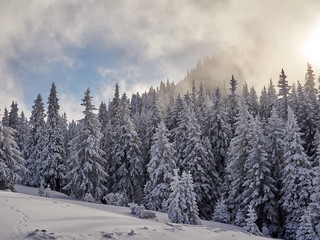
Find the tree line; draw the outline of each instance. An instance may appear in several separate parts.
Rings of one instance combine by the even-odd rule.
[[[0,188],[12,188],[15,181],[19,179],[24,184],[35,187],[48,186],[57,191],[63,191],[80,199],[84,199],[89,195],[98,202],[108,193],[122,193],[126,204],[133,202],[140,204],[151,210],[167,212],[173,222],[197,224],[204,218],[244,226],[255,234],[290,239],[316,239],[320,234],[320,167],[319,94],[312,66],[308,64],[304,82],[289,86],[284,70],[280,72],[276,87],[272,80],[263,88],[259,97],[254,87],[249,88],[245,82],[240,93],[237,79],[232,75],[228,92],[218,89],[205,89],[194,81],[189,92],[182,95],[177,93],[175,83],[161,82],[160,87],[141,94],[135,94],[129,99],[125,93],[120,94],[119,85],[115,86],[114,96],[108,104],[102,102],[97,110],[93,104],[89,87],[85,92],[82,102],[84,118],[78,121],[67,121],[66,114],[60,115],[56,86],[52,84],[48,100],[47,112],[40,94],[35,99],[30,119],[26,119],[23,112],[19,113],[18,105],[13,101],[10,111],[5,109],[0,131],[1,147]]]

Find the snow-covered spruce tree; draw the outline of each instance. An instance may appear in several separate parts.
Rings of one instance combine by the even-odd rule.
[[[173,176],[173,171],[176,167],[176,153],[173,144],[169,142],[169,132],[163,122],[160,122],[157,128],[156,132],[153,137],[153,142],[150,153],[151,157],[150,161],[147,165],[147,169],[149,180],[146,184],[144,188],[145,197],[144,198],[144,205],[149,209],[157,211],[167,211],[166,206],[167,202],[170,192],[170,183]]]
[[[215,92],[213,103],[211,110],[208,115],[207,124],[205,134],[210,140],[211,150],[216,164],[216,168],[220,178],[224,180],[225,173],[227,153],[231,138],[231,128],[228,122],[228,118],[225,106],[222,99],[219,88],[217,88]]]
[[[119,141],[118,139],[120,135],[116,130],[117,125],[120,120],[119,114],[120,102],[120,98],[119,87],[116,83],[115,88],[114,96],[111,102],[109,102],[108,109],[108,119],[106,127],[102,133],[103,137],[101,140],[101,145],[102,150],[106,153],[106,171],[109,176],[107,183],[107,187],[109,191],[113,191],[113,187],[115,183],[114,180],[116,180],[115,176],[115,172],[118,166],[117,163],[113,158],[115,157],[113,153],[117,152],[115,149],[118,145],[115,144]]]
[[[299,227],[297,230],[296,239],[299,240],[313,240],[320,239],[320,237],[316,237],[320,235],[318,234],[317,236],[314,228],[314,226],[312,222],[312,217],[313,213],[312,213],[310,208],[308,206],[305,211],[303,215],[301,217]]]
[[[273,107],[270,118],[269,118],[265,128],[266,138],[266,147],[268,155],[268,162],[271,163],[271,170],[272,176],[276,182],[276,187],[278,191],[274,192],[277,203],[280,198],[281,178],[281,173],[280,173],[284,163],[284,137],[285,139],[284,123],[282,119],[278,115],[276,111],[275,107]],[[277,210],[274,212],[279,212],[279,222],[283,222],[282,216],[283,218],[284,214],[282,214],[281,209],[278,203]],[[274,226],[269,226],[269,231],[275,233],[281,224],[276,225],[272,224]]]
[[[296,84],[294,82],[291,87],[291,92],[288,98],[289,100],[289,105],[295,114],[296,115],[298,111],[299,107],[298,97],[297,88]],[[284,118],[283,120],[285,120]]]
[[[249,206],[247,216],[246,220],[245,218],[246,224],[244,227],[244,229],[248,232],[258,236],[260,236],[262,235],[258,227],[255,222],[256,222],[257,218],[257,216],[254,208],[250,205]]]
[[[27,146],[25,150],[25,156],[26,158],[25,165],[28,170],[23,177],[23,182],[27,185],[36,187],[40,186],[42,179],[41,171],[43,156],[43,151],[46,141],[46,137],[47,131],[46,124],[44,119],[45,115],[44,105],[42,100],[42,96],[39,94],[34,102],[29,123],[29,129],[27,142]]]
[[[247,106],[249,102],[249,90],[247,82],[244,82],[242,89],[242,97],[246,104]]]
[[[255,89],[253,88],[255,87],[251,87],[250,89],[248,101],[248,110],[250,113],[250,114],[254,116],[254,117],[258,115],[259,110],[258,97]]]
[[[157,127],[162,120],[163,120],[162,107],[157,94],[154,94],[154,96],[152,102],[151,108],[147,113],[146,132],[145,136],[144,147],[146,151],[147,154],[146,159],[150,160],[150,149],[153,143],[153,137],[156,132]]]
[[[237,85],[238,84],[236,79],[235,79],[233,75],[230,81],[230,94],[228,95],[227,104],[228,113],[229,123],[231,127],[232,133],[233,135],[235,132],[238,110],[238,97],[236,93]]]
[[[17,130],[19,123],[19,118],[18,111],[19,111],[18,107],[17,102],[12,101],[11,108],[9,114],[9,127],[13,128],[13,129]]]
[[[171,222],[175,223],[194,224],[200,224],[200,220],[198,215],[198,211],[195,194],[193,190],[193,184],[192,177],[190,173],[183,172],[181,178],[178,174],[178,170],[176,168],[174,171],[174,176],[172,177],[172,181],[170,185],[171,192],[169,196],[168,203],[168,216]]]
[[[170,189],[171,191],[167,203],[168,201],[168,217],[171,222],[176,223],[187,223],[188,221],[188,217],[186,213],[186,208],[187,208],[186,204],[186,200],[184,194],[184,189],[182,184],[181,183],[181,179],[178,173],[178,169],[174,169],[174,175],[170,184]]]
[[[270,79],[267,91],[268,101],[267,100],[268,104],[269,108],[268,106],[267,116],[269,117],[271,116],[271,112],[273,108],[274,107],[276,106],[277,98],[277,93],[274,85],[272,79]]]
[[[20,179],[19,172],[24,169],[22,162],[23,159],[21,158],[20,153],[18,149],[18,146],[14,139],[15,130],[9,127],[4,126],[0,125],[0,190],[9,189],[13,189],[15,183]]]
[[[196,195],[194,191],[194,184],[192,176],[190,172],[190,171],[186,172],[183,172],[181,176],[181,184],[183,187],[185,200],[186,202],[186,213],[188,217],[188,224],[198,225],[202,223],[201,222],[199,216],[199,212],[197,204]]]
[[[120,105],[116,114],[118,117],[118,121],[112,130],[113,142],[111,152],[111,162],[110,175],[114,183],[111,188],[111,192],[124,194],[128,202],[135,202],[140,203],[142,199],[142,187],[143,167],[142,165],[143,161],[141,151],[141,141],[137,134],[135,127],[131,119],[129,104],[126,94],[123,94]]]
[[[311,168],[311,164],[303,149],[299,129],[296,118],[290,107],[288,109],[288,118],[285,129],[286,136],[285,139],[285,147],[284,162],[281,173],[282,177],[282,184],[280,204],[285,214],[285,239],[296,239],[296,232],[299,226],[300,217],[303,215],[310,201],[310,197],[312,192],[312,180],[313,178]]]
[[[297,90],[298,110],[296,114],[298,123],[302,134],[301,137],[303,144],[303,146],[307,154],[310,158],[313,161],[316,149],[314,145],[314,140],[315,134],[317,130],[317,112],[316,114],[317,107],[317,103],[311,100],[309,94],[306,93],[305,88],[304,90],[299,82],[298,83]]]
[[[213,221],[215,221],[223,223],[230,223],[231,220],[229,210],[228,212],[227,206],[224,199],[222,198],[220,198],[215,207],[213,217]]]
[[[174,103],[170,105],[169,106],[167,112],[166,118],[165,119],[165,123],[170,132],[171,131],[177,127],[178,123],[179,116],[181,112],[184,108],[185,106],[183,100],[179,94],[175,99]],[[174,136],[172,136],[172,139],[174,139]]]
[[[277,208],[277,200],[276,195],[278,191],[276,184],[276,181],[273,176],[272,169],[272,164],[269,160],[266,150],[266,141],[261,124],[257,118],[250,120],[250,126],[248,156],[245,162],[245,170],[243,188],[243,192],[241,192],[239,197],[240,199],[242,209],[246,209],[249,204],[255,209],[258,216],[258,220],[257,224],[261,229],[263,225],[269,228],[269,231],[273,232],[277,229],[271,229],[279,224]]]
[[[22,158],[25,159],[27,158],[26,154],[27,150],[27,145],[29,128],[29,124],[27,119],[24,114],[24,112],[21,112],[19,119],[19,123],[16,135],[16,141],[19,147],[19,149],[21,153]]]
[[[99,107],[98,118],[98,119],[101,125],[101,132],[104,133],[105,129],[109,119],[107,108],[106,104],[103,102],[102,101]]]
[[[197,120],[193,111],[191,111],[189,116],[186,116],[186,133],[187,137],[184,143],[185,147],[183,150],[185,156],[181,159],[180,166],[181,171],[190,172],[193,177],[194,185],[194,191],[196,194],[197,202],[199,209],[199,213],[202,218],[208,219],[212,218],[213,211],[213,207],[217,201],[220,195],[220,189],[221,181],[216,170],[214,160],[210,158],[208,153],[201,138],[201,133],[200,126],[197,122]]]
[[[312,194],[310,198],[311,202],[310,202],[308,207],[301,219],[299,229],[297,233],[297,239],[319,239],[320,233],[320,132],[316,132],[315,141],[317,147],[316,152],[313,171],[315,176],[313,183],[313,190]],[[318,238],[311,238],[314,236],[318,236]]]
[[[266,119],[270,117],[270,112],[268,98],[267,88],[264,86],[261,92],[261,94],[259,100],[259,115],[261,119]]]
[[[279,119],[279,117],[275,108],[275,107],[272,108],[270,119],[269,117],[268,122],[265,129],[267,141],[266,142],[266,147],[268,154],[268,158],[273,167],[272,170],[274,178],[277,182],[278,189],[280,186],[280,169],[282,168],[284,161],[284,140],[285,136],[284,127],[284,123],[280,117]]]
[[[185,160],[186,156],[185,150],[186,146],[186,142],[188,137],[188,116],[190,116],[191,110],[184,99],[181,99],[176,102],[180,105],[181,103],[181,108],[177,115],[176,123],[175,127],[171,130],[172,141],[175,145],[175,147],[177,154],[177,168],[181,170],[183,170],[182,169],[181,165],[184,158]]]
[[[307,70],[305,76],[305,81],[304,85],[305,93],[311,100],[314,104],[315,103],[317,102],[317,98],[318,90],[316,87],[315,80],[315,76],[314,72],[310,63],[308,63],[307,66]]]
[[[60,191],[63,186],[63,179],[66,172],[66,165],[65,161],[66,153],[63,131],[61,127],[61,118],[59,114],[59,109],[60,107],[58,101],[56,87],[54,83],[52,83],[48,100],[47,123],[47,135],[44,151],[42,163],[42,170],[43,180],[45,181],[45,185],[50,185],[53,190]]]
[[[147,181],[148,177],[147,169],[147,165],[149,162],[151,158],[151,147],[153,144],[153,137],[157,130],[157,128],[159,124],[163,119],[163,107],[159,99],[159,98],[158,94],[154,93],[150,96],[152,96],[152,100],[151,105],[149,110],[148,110],[140,117],[139,122],[136,122],[136,126],[140,127],[139,131],[142,144],[141,149],[143,161],[143,169],[144,175],[142,181],[143,184]],[[140,119],[144,117],[146,118],[144,119]],[[140,129],[144,127],[146,129]]]
[[[237,121],[235,124],[235,136],[231,140],[229,149],[228,153],[227,166],[226,168],[228,185],[228,194],[227,203],[228,207],[231,211],[232,218],[234,218],[239,208],[240,208],[241,200],[239,197],[243,191],[244,185],[243,187],[245,173],[244,168],[245,162],[248,157],[249,151],[249,136],[250,130],[249,121],[252,117],[248,110],[244,100],[242,100],[239,106],[239,111],[237,117]]]
[[[207,118],[209,110],[207,104],[207,98],[204,92],[203,86],[202,83],[201,83],[197,94],[195,99],[194,108],[195,115],[197,119],[198,124],[200,125],[201,133],[203,133],[205,128]]]
[[[242,227],[244,227],[246,224],[244,215],[241,209],[238,209],[238,210],[235,217],[234,221],[233,221],[235,225]]]
[[[279,95],[277,107],[278,107],[278,112],[283,119],[286,119],[287,117],[287,111],[289,104],[289,95],[290,87],[288,84],[287,77],[285,74],[283,69],[282,69],[280,74],[278,84],[279,90],[278,97]]]
[[[6,107],[4,110],[4,111],[1,123],[2,123],[3,126],[7,126],[8,128],[9,124],[9,113]]]
[[[69,143],[68,138],[68,119],[66,113],[63,113],[63,114],[59,116],[59,127],[61,130],[61,132],[63,137],[65,149],[66,152],[66,148],[68,141]]]
[[[84,199],[87,194],[91,194],[97,201],[100,201],[107,191],[106,186],[107,174],[103,168],[105,159],[104,158],[105,153],[100,149],[100,143],[102,136],[101,131],[100,133],[101,126],[95,113],[94,112],[95,108],[92,102],[92,98],[90,95],[90,90],[87,88],[81,105],[85,108],[83,112],[84,116],[79,134],[68,143],[70,154],[68,161],[68,172],[66,175],[67,184],[63,189],[70,191],[71,194],[80,199]]]

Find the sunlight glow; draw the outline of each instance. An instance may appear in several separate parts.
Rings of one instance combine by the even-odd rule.
[[[305,51],[304,51],[308,62],[312,63],[310,64],[315,64],[319,65],[320,63],[320,26],[317,27],[312,33],[305,46]]]

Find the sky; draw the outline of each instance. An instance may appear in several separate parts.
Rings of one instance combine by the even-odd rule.
[[[40,92],[46,104],[51,83],[56,82],[61,113],[66,112],[69,120],[82,118],[81,100],[85,91],[89,86],[97,108],[101,101],[107,102],[112,98],[115,84],[119,83],[121,92],[125,91],[130,95],[135,92],[143,92],[167,79],[177,83],[184,78],[188,69],[194,68],[198,60],[206,56],[218,58],[229,54],[242,71],[241,78],[249,84],[260,87],[272,77],[276,82],[282,67],[291,82],[304,80],[307,62],[311,63],[318,77],[320,70],[320,0],[190,0],[160,1],[138,0],[47,0],[43,1],[39,0],[0,0],[0,115],[5,107],[9,108],[13,100],[18,102],[18,107],[29,116],[35,98]],[[225,74],[225,80],[229,81],[232,71],[228,70]],[[225,71],[225,69],[212,69],[216,71]]]

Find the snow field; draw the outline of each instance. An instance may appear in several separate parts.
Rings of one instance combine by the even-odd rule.
[[[1,214],[0,223],[0,240],[17,239],[75,239],[80,240],[89,239],[124,239],[137,240],[146,239],[167,240],[174,239],[195,240],[193,239],[202,240],[213,239],[226,240],[235,239],[239,240],[256,239],[264,239],[244,232],[241,228],[230,225],[218,223],[211,221],[202,221],[202,225],[197,226],[193,225],[173,224],[168,222],[167,214],[156,212],[157,216],[156,220],[140,219],[135,216],[130,214],[130,208],[82,202],[57,192],[52,191],[51,198],[45,198],[37,196],[37,189],[23,186],[17,184],[16,189],[19,193],[0,191],[0,210]]]

